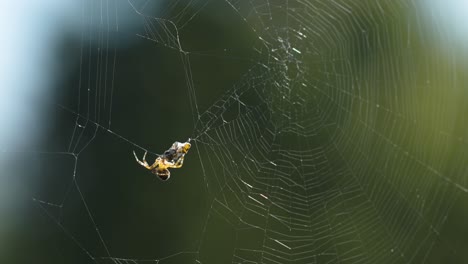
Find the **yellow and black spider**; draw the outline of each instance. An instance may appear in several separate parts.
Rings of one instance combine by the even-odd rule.
[[[176,141],[169,149],[164,152],[164,154],[158,156],[152,165],[149,165],[146,160],[146,156],[147,152],[143,155],[142,161],[139,160],[134,150],[133,153],[136,160],[139,164],[158,176],[161,180],[165,181],[170,178],[170,173],[169,169],[174,168],[180,168],[183,164],[184,158],[191,146],[190,142],[181,143]]]

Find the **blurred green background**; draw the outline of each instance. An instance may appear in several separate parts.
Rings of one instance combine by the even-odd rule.
[[[49,98],[48,132],[37,147],[39,151],[22,157],[17,169],[25,183],[32,181],[18,199],[18,210],[7,218],[15,222],[4,233],[8,243],[3,246],[2,263],[400,263],[468,263],[468,233],[467,220],[468,103],[466,44],[453,36],[462,32],[453,33],[427,4],[414,1],[168,1],[153,8],[152,2],[129,1],[118,6],[122,9],[134,9],[136,26],[118,30],[116,21],[99,22],[100,11],[118,12],[105,7],[84,9],[83,24],[98,25],[96,31],[83,29],[84,37],[66,36],[58,50],[68,73],[56,86],[54,98]],[[177,141],[184,141],[188,138],[194,139],[182,169],[173,169],[170,181],[162,182],[134,161],[132,150],[141,157],[146,148],[149,162]]]

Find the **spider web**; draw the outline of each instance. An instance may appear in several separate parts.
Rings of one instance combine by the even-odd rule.
[[[396,1],[168,1],[153,9],[153,1],[130,0],[113,3],[104,0],[99,7],[83,1],[82,20],[89,27],[97,25],[98,30],[84,29],[76,51],[77,73],[52,101],[55,127],[35,157],[39,162],[34,171],[40,173],[41,189],[33,194],[33,203],[41,210],[36,223],[46,240],[37,258],[59,263],[414,263],[437,261],[438,254],[445,254],[455,261],[463,254],[443,235],[449,217],[468,192],[467,169],[466,91],[460,62],[454,51],[440,51],[440,41],[429,33],[445,37],[442,28],[429,30],[423,26],[424,15],[418,1]],[[191,138],[193,147],[186,157],[184,167],[172,171],[171,181],[163,183],[136,163],[131,152],[135,150],[140,157],[148,150],[148,163],[173,143]],[[119,9],[131,10],[140,27],[128,29],[119,28]],[[133,43],[131,49],[120,48],[117,43],[121,38]]]

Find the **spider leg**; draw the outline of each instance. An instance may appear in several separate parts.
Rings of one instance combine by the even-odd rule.
[[[137,162],[142,166],[148,169],[148,170],[152,170],[159,167],[161,160],[161,159],[159,156],[152,165],[149,165],[146,160],[147,151],[143,156],[142,161],[139,160],[134,150],[133,153]]]
[[[152,170],[159,167],[161,161],[159,160],[162,158],[158,157],[151,166],[147,167],[149,170]]]
[[[179,168],[183,166],[184,156],[186,155],[181,156],[174,164],[173,163],[171,167],[174,168]]]
[[[149,165],[146,161],[146,156],[147,152],[146,151],[143,157],[142,161],[139,160],[134,150],[133,152],[134,156],[137,162],[142,166],[148,169],[150,169],[150,167]]]
[[[173,168],[174,167],[176,163],[173,161],[165,160],[164,163],[166,166],[166,167]]]

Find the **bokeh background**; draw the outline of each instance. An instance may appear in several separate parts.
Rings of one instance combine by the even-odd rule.
[[[468,263],[468,115],[467,54],[468,24],[464,16],[468,8],[466,1],[205,1],[173,1],[105,0],[1,2],[0,119],[0,263],[398,263]],[[147,150],[149,163],[175,141],[185,141],[191,137],[193,145],[181,169],[173,170],[171,180],[163,182],[135,162],[132,151],[141,156]]]

